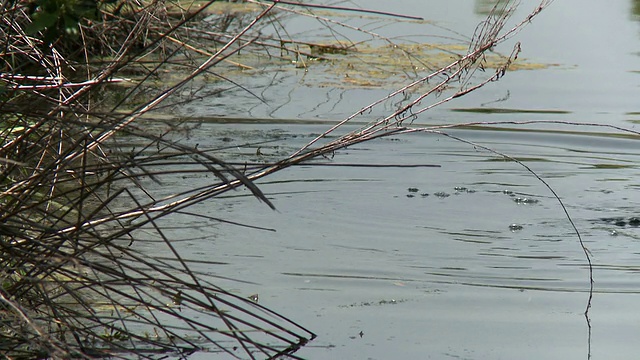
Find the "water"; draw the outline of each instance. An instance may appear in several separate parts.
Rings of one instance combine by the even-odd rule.
[[[225,263],[194,268],[207,273],[252,281],[253,285],[215,279],[216,284],[247,296],[258,292],[261,304],[277,309],[320,334],[300,355],[309,358],[391,358],[402,357],[467,358],[585,358],[588,350],[587,325],[583,314],[588,296],[588,273],[585,258],[573,229],[553,195],[523,167],[462,143],[433,135],[411,135],[358,145],[339,152],[329,164],[386,164],[441,165],[437,167],[404,168],[303,165],[269,176],[258,184],[279,209],[275,212],[258,204],[247,191],[238,191],[195,207],[196,212],[278,231],[263,231],[178,216],[169,219],[167,224],[183,224],[168,236],[179,239],[183,256]],[[595,296],[591,312],[593,324],[593,358],[616,352],[620,358],[633,358],[637,349],[635,341],[620,341],[633,335],[639,319],[633,315],[639,289],[637,280],[639,228],[618,227],[599,218],[617,216],[629,218],[637,215],[638,161],[640,150],[633,147],[635,140],[598,136],[596,142],[586,135],[504,131],[458,130],[455,135],[528,159],[527,164],[560,194],[592,254],[595,266]],[[209,144],[281,139],[261,147],[261,157],[245,147],[245,160],[266,160],[270,154],[289,151],[304,144],[323,125],[285,125],[289,130],[273,131],[283,124],[222,124],[205,121],[189,141]],[[205,175],[191,177],[185,187],[207,184]],[[523,227],[512,232],[511,224]]]
[[[349,147],[318,164],[299,165],[262,179],[258,184],[276,206],[276,212],[257,202],[247,190],[232,192],[191,209],[207,215],[276,230],[258,230],[176,215],[166,219],[167,226],[180,226],[167,234],[179,239],[184,257],[221,262],[193,267],[209,274],[249,280],[251,284],[215,278],[215,284],[243,295],[259,294],[260,303],[286,315],[320,335],[296,355],[311,359],[588,359],[636,359],[640,318],[636,310],[640,285],[640,227],[619,227],[601,218],[640,216],[640,148],[637,137],[613,136],[610,129],[537,124],[506,129],[470,128],[452,130],[448,133],[509,155],[524,162],[558,193],[592,255],[595,282],[591,316],[592,333],[583,314],[589,297],[589,274],[585,256],[572,226],[559,203],[546,186],[521,165],[474,146],[431,133],[393,137]],[[415,124],[480,121],[551,120],[608,124],[635,129],[637,118],[638,27],[635,1],[596,2],[557,1],[518,36],[527,59],[555,66],[539,70],[513,72],[496,84],[421,116]],[[269,161],[286,156],[338,120],[387,93],[388,89],[317,88],[304,83],[304,72],[287,70],[267,78],[240,79],[259,88],[268,105],[238,92],[241,102],[228,104],[228,98],[210,99],[188,105],[182,111],[199,115],[189,123],[198,125],[182,142],[206,149],[225,147],[218,155],[232,161]],[[467,35],[481,18],[486,1],[373,2],[367,2],[365,7],[423,15]],[[202,174],[169,182],[168,193],[206,184],[211,180]],[[497,113],[470,110],[495,107],[517,111]],[[370,165],[403,164],[417,167],[361,167],[348,164]],[[219,121],[220,112],[250,119]],[[402,26],[388,25],[385,30],[402,33]],[[148,249],[150,255],[162,255],[162,249]],[[267,86],[276,77],[282,86]],[[509,93],[508,100],[491,103]],[[210,354],[197,354],[194,358],[209,358]]]

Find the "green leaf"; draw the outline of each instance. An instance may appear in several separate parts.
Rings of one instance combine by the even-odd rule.
[[[94,0],[80,0],[74,3],[73,10],[78,17],[92,19],[96,19],[98,14],[98,3]]]
[[[79,36],[78,23],[79,23],[78,19],[72,16],[64,14],[64,30],[68,36],[76,37]]]
[[[36,12],[32,17],[32,22],[26,27],[25,31],[27,35],[32,35],[55,24],[58,19],[58,13]]]

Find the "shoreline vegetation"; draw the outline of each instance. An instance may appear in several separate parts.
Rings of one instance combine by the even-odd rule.
[[[316,337],[311,330],[257,303],[257,296],[241,296],[220,288],[190,267],[189,261],[163,232],[162,218],[175,213],[189,213],[189,207],[243,186],[265,205],[276,208],[253,182],[259,178],[332,153],[344,147],[385,136],[419,131],[440,132],[452,125],[418,129],[409,125],[423,112],[498,80],[516,66],[528,66],[516,61],[521,47],[518,43],[504,56],[495,55],[496,47],[513,36],[552,2],[543,0],[523,19],[512,19],[517,1],[498,1],[465,48],[441,45],[424,46],[400,44],[348,23],[350,14],[414,21],[418,18],[369,10],[281,1],[216,1],[180,2],[104,0],[1,0],[0,109],[2,144],[0,151],[1,187],[0,200],[0,350],[7,359],[132,358],[155,358],[163,354],[183,358],[200,350],[237,358],[298,358],[294,353]],[[304,70],[321,63],[335,65],[341,74],[352,54],[361,53],[365,59],[349,61],[354,67],[363,66],[348,79],[336,80],[326,86],[376,86],[391,78],[396,89],[336,124],[298,150],[274,163],[237,167],[216,157],[215,149],[201,150],[175,142],[170,133],[150,134],[136,120],[199,97],[198,92],[210,81],[241,88],[232,78],[265,66],[265,61]],[[153,192],[166,172],[180,171],[176,164],[188,164],[216,176],[210,186],[170,195]],[[346,28],[370,38],[365,42],[351,42],[347,37],[331,42],[313,42],[289,37],[285,21],[292,16],[323,24],[334,34]],[[362,115],[395,97],[401,100],[397,109],[355,131],[341,132],[341,125],[362,120]],[[145,243],[165,248],[171,259],[149,257],[135,245]],[[384,63],[374,68],[370,62],[382,53],[376,48],[386,50]],[[134,139],[138,147],[124,149],[118,144]],[[263,102],[249,87],[242,89]],[[140,237],[141,228],[153,235]]]

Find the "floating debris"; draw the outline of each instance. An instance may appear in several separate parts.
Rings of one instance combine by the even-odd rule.
[[[539,202],[538,200],[530,198],[522,197],[517,197],[512,200],[518,204],[535,204]]]
[[[476,191],[472,189],[465,187],[457,186],[459,187],[454,187],[454,189],[456,192],[457,193],[475,193]]]
[[[445,198],[450,196],[450,194],[443,192],[437,192],[433,194],[435,196],[439,198]]]
[[[181,290],[178,290],[178,292],[172,296],[172,301],[173,305],[180,306],[182,303],[183,299]]]
[[[429,193],[421,193],[420,195],[423,197],[428,197],[429,195]]]
[[[514,224],[516,223],[509,225],[509,228],[511,232],[515,232],[518,231],[523,230],[523,226],[518,224]]]
[[[618,236],[618,232],[615,230],[611,230],[609,234],[611,236]]]
[[[503,194],[510,195],[514,195],[513,191],[505,189],[504,191],[503,189]]]
[[[409,198],[413,198],[416,196],[412,194],[407,194],[406,197]]]
[[[408,192],[413,193],[415,193],[419,191],[419,189],[414,187],[410,187],[406,190],[408,190]]]
[[[358,307],[375,306],[390,305],[394,305],[408,301],[405,299],[391,299],[387,300],[385,299],[381,299],[383,300],[367,302],[355,303],[348,305],[339,305],[339,307]]]
[[[622,218],[624,217],[612,217],[608,218],[601,218],[593,222],[602,222],[620,227],[630,226],[631,227],[640,227],[640,218],[638,217]]]

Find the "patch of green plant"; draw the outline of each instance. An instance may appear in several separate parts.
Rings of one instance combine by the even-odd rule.
[[[32,35],[42,31],[44,43],[50,44],[63,37],[77,38],[79,35],[79,25],[82,20],[94,20],[98,19],[100,7],[104,4],[112,4],[116,0],[35,0],[29,4],[29,12],[32,22],[25,29],[27,34]]]

